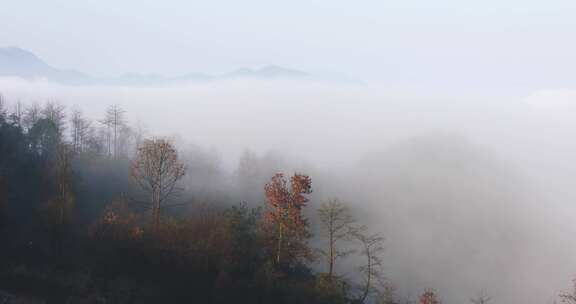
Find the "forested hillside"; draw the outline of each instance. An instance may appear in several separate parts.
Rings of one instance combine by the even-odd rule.
[[[336,198],[322,203],[318,209],[305,211],[313,191],[313,178],[304,172],[274,173],[263,179],[262,161],[248,154],[240,161],[238,191],[242,193],[253,191],[254,202],[234,201],[234,195],[215,192],[195,193],[194,186],[187,183],[210,177],[210,170],[181,156],[171,140],[159,137],[147,138],[136,129],[127,125],[124,110],[112,105],[99,121],[88,119],[79,109],[70,110],[54,102],[37,105],[12,104],[12,111],[2,99],[0,117],[0,206],[2,246],[0,272],[0,285],[6,292],[55,303],[212,303],[393,303],[393,287],[382,274],[383,236],[374,233],[355,218],[350,207]],[[360,261],[353,273],[346,276],[338,271],[339,260],[356,254]],[[310,244],[311,235],[316,235],[321,241]],[[310,220],[316,221],[315,230],[311,229]]]

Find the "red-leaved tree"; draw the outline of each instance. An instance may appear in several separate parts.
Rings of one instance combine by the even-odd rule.
[[[289,265],[295,262],[300,258],[309,257],[309,250],[307,244],[307,240],[310,236],[308,229],[308,223],[302,212],[302,211],[309,199],[305,195],[312,193],[311,184],[311,177],[301,174],[294,174],[290,179],[290,188],[282,173],[277,173],[265,187],[265,194],[267,201],[267,207],[264,219],[264,226],[269,237],[272,249],[274,253],[274,261],[276,265]]]
[[[420,296],[419,301],[420,304],[441,304],[441,303],[438,299],[436,292],[434,290],[428,289]]]

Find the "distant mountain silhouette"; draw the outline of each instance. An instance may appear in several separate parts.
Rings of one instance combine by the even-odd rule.
[[[309,76],[307,73],[299,71],[288,69],[281,67],[271,65],[273,66],[268,66],[258,69],[242,68],[226,74],[222,75],[222,77],[227,78],[278,78],[293,77],[293,78]]]
[[[62,70],[51,67],[31,52],[15,47],[9,47],[5,48],[0,48],[0,76],[15,76],[27,79],[44,78],[54,82],[78,85],[79,84],[88,84],[95,81],[92,77],[77,71],[71,70]]]
[[[243,68],[227,73],[219,75],[212,75],[200,73],[191,73],[175,77],[168,77],[157,74],[126,73],[118,77],[100,78],[94,77],[78,71],[59,69],[51,66],[29,51],[16,47],[7,47],[5,48],[0,48],[0,77],[5,76],[18,77],[30,80],[33,79],[45,79],[52,82],[69,85],[110,85],[133,86],[151,86],[166,85],[190,82],[204,82],[221,80],[246,78],[251,79],[289,79],[307,77],[308,73],[272,65],[263,67],[259,69]]]

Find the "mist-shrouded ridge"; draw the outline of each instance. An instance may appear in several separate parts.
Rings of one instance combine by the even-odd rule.
[[[139,73],[129,72],[116,77],[95,77],[76,71],[59,69],[51,66],[28,50],[16,47],[0,48],[0,76],[11,77],[19,77],[30,80],[41,79],[65,85],[96,85],[142,87],[149,87],[173,85],[188,83],[202,83],[222,80],[235,79],[297,79],[311,77],[309,73],[274,65],[270,65],[259,68],[242,68],[218,75],[212,75],[205,73],[188,73],[177,76],[166,76],[155,73]]]
[[[25,79],[45,78],[57,83],[62,83],[78,85],[81,84],[88,84],[93,82],[92,77],[76,71],[70,70],[63,70],[52,67],[43,61],[34,54],[26,50],[16,47],[8,47],[4,48],[0,48],[0,76],[4,76],[21,77]]]

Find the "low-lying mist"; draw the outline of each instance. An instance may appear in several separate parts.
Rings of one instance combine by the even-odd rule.
[[[404,298],[415,297],[414,292],[434,287],[447,303],[464,302],[485,288],[497,303],[551,303],[558,293],[569,288],[571,279],[576,275],[576,226],[571,218],[576,212],[576,150],[573,90],[544,90],[524,93],[468,91],[460,90],[453,92],[419,88],[393,88],[377,85],[338,85],[320,82],[239,80],[213,83],[151,88],[105,87],[67,87],[44,82],[31,82],[15,79],[2,79],[0,91],[11,102],[20,100],[25,104],[50,100],[81,109],[93,120],[101,119],[108,105],[116,104],[124,109],[131,125],[145,129],[148,136],[168,136],[174,139],[189,167],[184,184],[188,191],[228,193],[233,199],[257,205],[260,198],[243,190],[235,180],[241,167],[239,160],[249,155],[264,167],[257,175],[272,174],[275,169],[303,171],[311,175],[314,189],[308,209],[315,209],[325,199],[338,197],[347,202],[368,225],[386,237],[385,273]],[[261,182],[246,187],[258,187],[271,177],[266,175]]]

